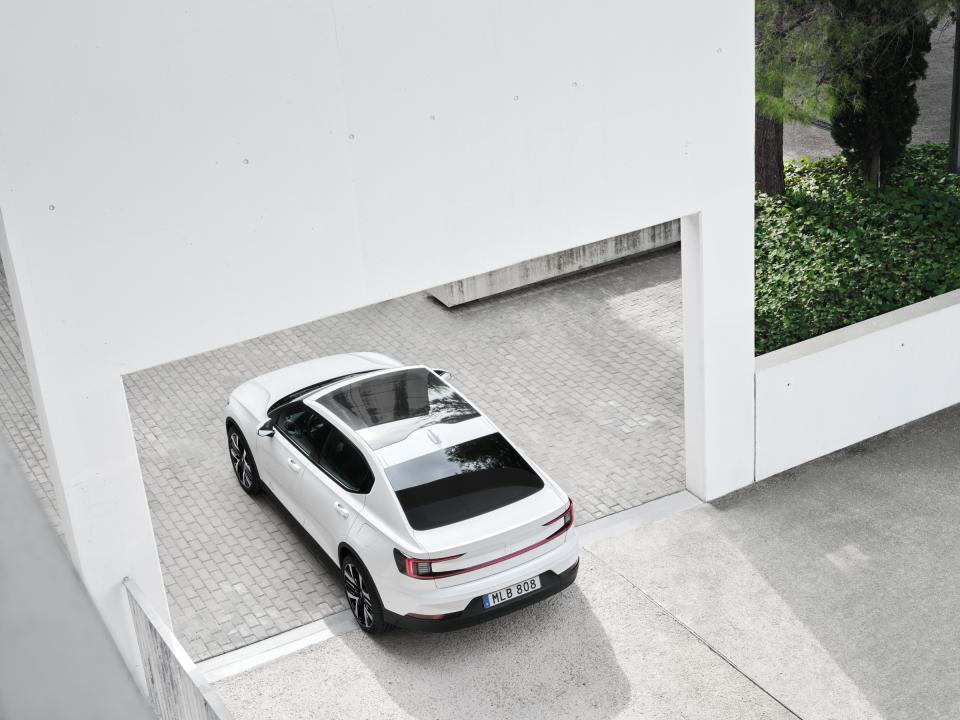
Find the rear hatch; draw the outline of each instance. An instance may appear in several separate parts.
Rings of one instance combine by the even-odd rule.
[[[568,502],[554,490],[550,484],[545,484],[541,490],[523,499],[490,512],[459,522],[429,530],[414,531],[414,536],[431,560],[437,587],[445,588],[487,577],[527,562],[554,549],[564,542],[564,533],[558,533],[563,527],[563,521],[552,522],[563,514]],[[555,538],[545,543],[550,536],[556,534]],[[437,562],[441,558],[451,558]]]

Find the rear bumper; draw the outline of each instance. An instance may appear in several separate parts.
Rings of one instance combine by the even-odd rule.
[[[425,619],[395,614],[388,610],[384,611],[386,622],[405,629],[426,632],[445,632],[460,629],[491,620],[540,601],[558,593],[573,583],[578,575],[579,557],[569,568],[559,573],[547,571],[540,575],[542,587],[539,591],[528,594],[488,609],[483,606],[482,595],[472,599],[463,611],[448,614],[439,619]]]

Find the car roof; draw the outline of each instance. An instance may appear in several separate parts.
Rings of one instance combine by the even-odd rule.
[[[379,353],[371,352],[352,352],[321,357],[281,368],[267,373],[247,381],[241,388],[256,388],[263,397],[264,406],[269,413],[281,405],[306,394],[324,384],[333,383],[354,373],[376,371],[393,367],[403,367],[402,363]]]
[[[415,365],[360,374],[321,388],[303,399],[336,418],[369,447],[383,468],[432,452],[496,432],[497,428],[478,409],[427,366]]]

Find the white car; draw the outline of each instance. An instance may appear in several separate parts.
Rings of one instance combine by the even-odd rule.
[[[241,487],[251,495],[267,487],[340,567],[348,604],[362,630],[376,635],[392,625],[413,629],[448,630],[493,618],[561,591],[575,580],[579,562],[572,503],[565,493],[529,458],[511,444],[486,417],[445,381],[449,374],[422,366],[406,366],[384,355],[364,352],[325,357],[272,372],[244,383],[230,395],[225,417],[230,459]]]

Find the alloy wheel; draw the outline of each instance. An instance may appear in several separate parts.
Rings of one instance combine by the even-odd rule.
[[[364,578],[363,572],[350,562],[343,566],[343,575],[348,602],[351,610],[359,624],[364,628],[371,628],[374,623],[372,600]]]
[[[244,443],[240,440],[239,433],[235,430],[230,433],[230,453],[233,466],[236,475],[239,482],[243,488],[248,490],[252,488],[253,484],[252,471],[247,455],[248,451]]]

